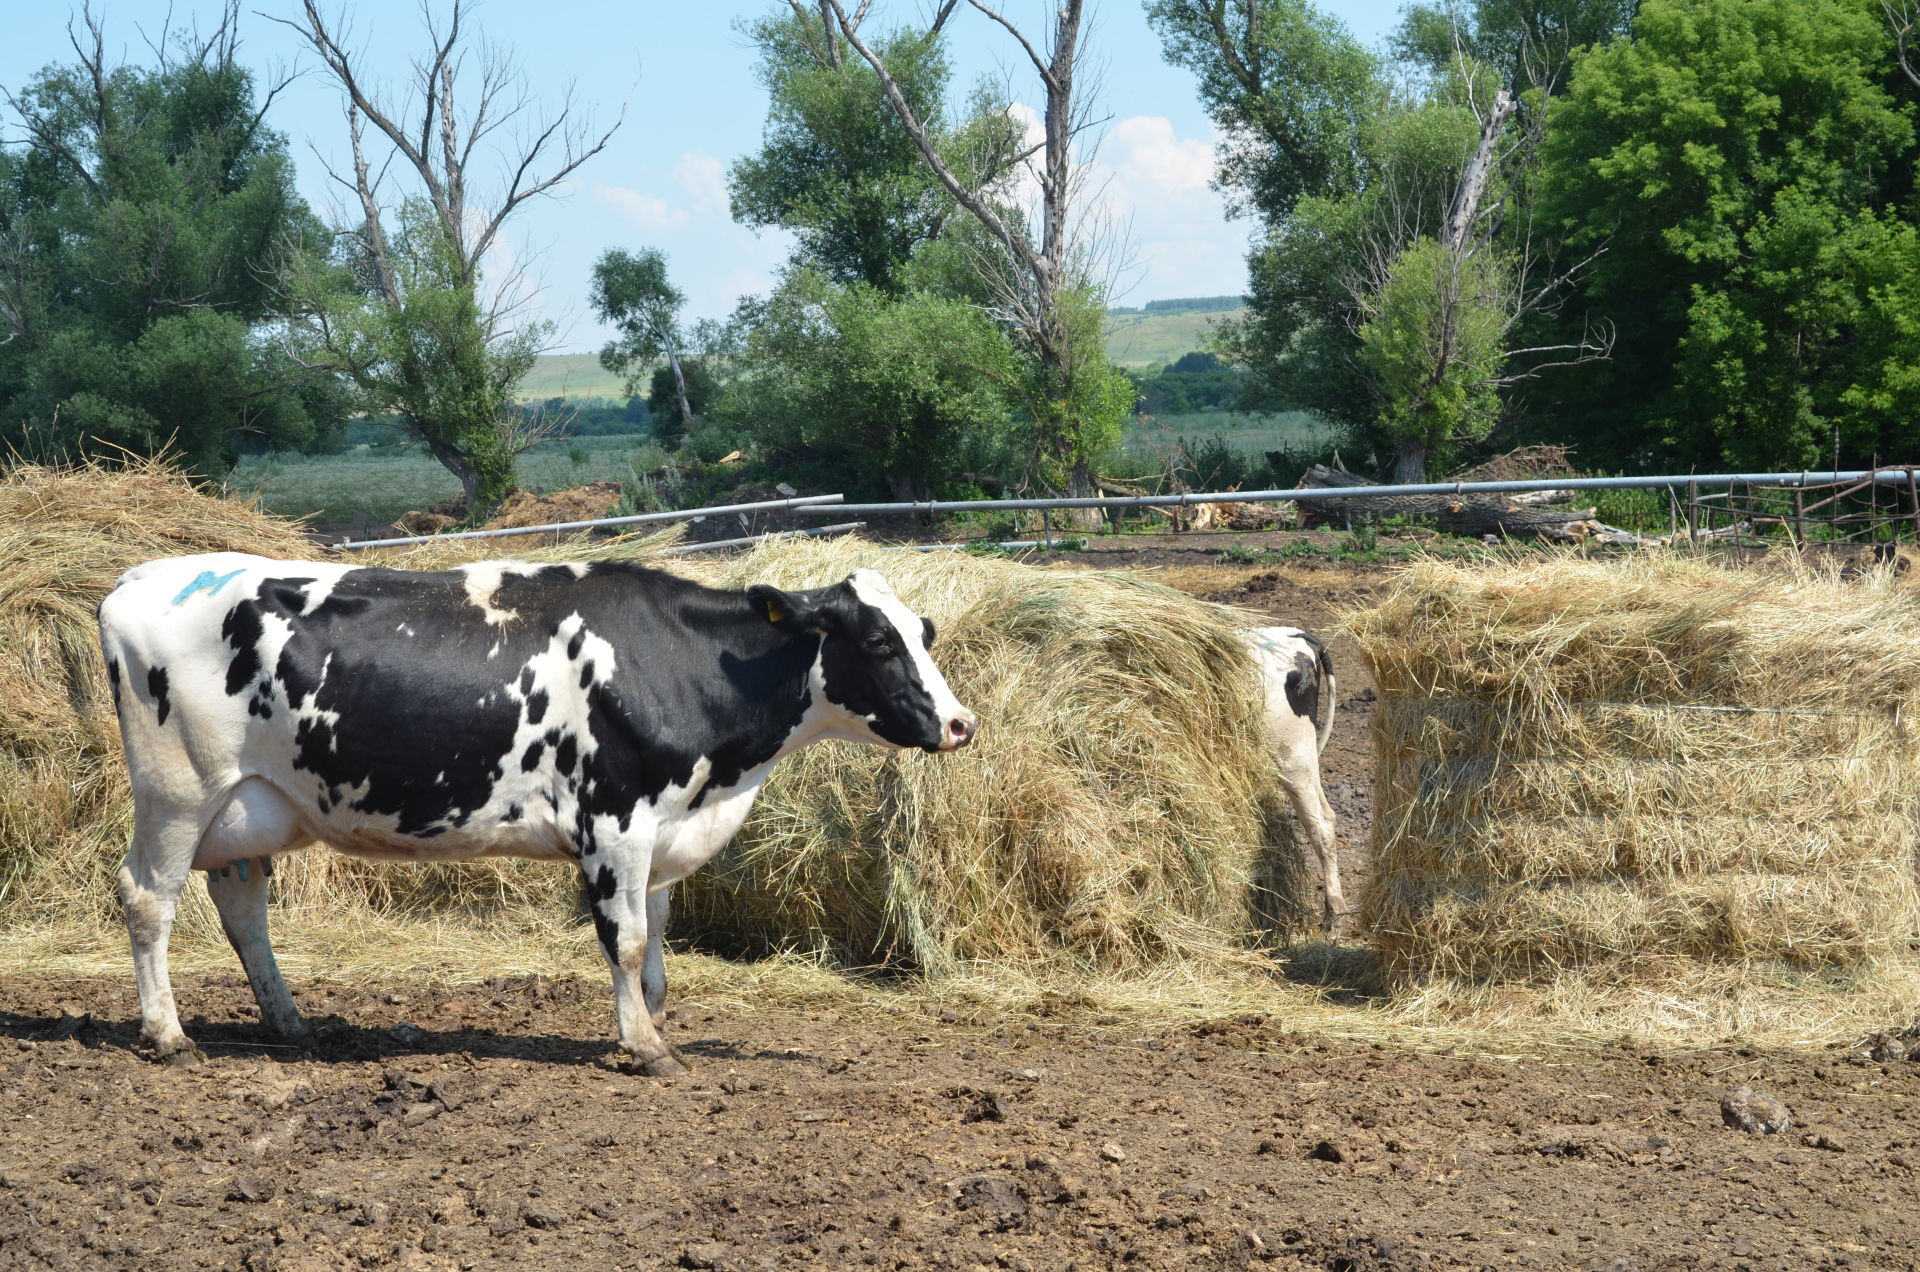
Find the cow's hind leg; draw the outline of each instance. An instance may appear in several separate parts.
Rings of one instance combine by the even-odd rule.
[[[647,903],[647,943],[642,976],[642,985],[645,1004],[650,1018],[656,1027],[663,1023],[665,1014],[666,976],[664,965],[664,934],[669,920],[671,889],[670,885],[650,894]]]
[[[207,886],[228,939],[243,965],[266,1025],[283,1041],[303,1043],[312,1039],[312,1032],[299,1012],[277,966],[269,939],[267,896],[272,857],[264,856],[252,859],[243,858],[207,872]]]
[[[643,982],[651,938],[649,917],[654,905],[646,890],[650,863],[648,854],[636,846],[600,844],[598,852],[581,860],[587,897],[602,949],[612,975],[623,1067],[652,1076],[670,1076],[685,1073],[686,1067],[661,1038],[651,1015]]]
[[[1324,884],[1323,925],[1331,935],[1341,935],[1347,912],[1339,870],[1334,813],[1324,793],[1316,757],[1310,748],[1303,755],[1296,746],[1281,756],[1280,776],[1296,817],[1296,823],[1319,862]]]
[[[190,869],[200,832],[196,817],[150,806],[137,807],[131,849],[116,881],[130,936],[142,1018],[141,1037],[159,1058],[178,1065],[205,1059],[181,1029],[170,982],[168,946],[181,888]]]

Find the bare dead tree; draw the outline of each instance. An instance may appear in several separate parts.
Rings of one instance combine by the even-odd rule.
[[[411,79],[398,102],[387,100],[368,83],[344,19],[328,20],[316,0],[304,0],[298,20],[264,15],[296,32],[343,92],[352,172],[328,168],[333,179],[352,194],[358,219],[337,232],[347,239],[368,288],[382,304],[400,307],[407,289],[389,221],[396,205],[385,184],[394,169],[411,176],[411,193],[426,204],[450,262],[444,284],[471,291],[480,307],[480,336],[489,352],[514,344],[517,358],[530,362],[529,328],[514,328],[528,298],[523,264],[492,280],[490,294],[481,300],[482,262],[499,241],[507,221],[532,199],[549,193],[605,146],[624,119],[624,106],[612,125],[601,132],[577,115],[570,89],[557,110],[542,113],[509,53],[468,37],[472,0],[454,0],[444,27],[422,0],[431,53],[413,61]],[[512,458],[548,435],[559,422],[535,423],[503,408],[513,383],[475,383],[486,418],[434,418],[419,387],[434,378],[428,368],[403,365],[378,371],[333,348],[339,368],[402,411],[435,457],[462,480],[471,513],[487,509],[512,489]],[[497,158],[500,176],[491,198],[481,192],[475,176],[482,165]],[[489,375],[498,380],[498,359],[489,357]],[[315,316],[315,328],[327,339],[326,322]],[[386,150],[369,156],[369,140]]]
[[[1916,86],[1920,86],[1920,60],[1915,47],[1920,44],[1920,0],[1881,0],[1883,10],[1894,36],[1896,59],[1903,72]]]
[[[1505,87],[1494,92],[1483,111],[1473,63],[1463,55],[1459,63],[1467,100],[1480,124],[1478,143],[1463,162],[1443,205],[1432,203],[1440,190],[1412,187],[1390,167],[1380,173],[1381,194],[1355,266],[1341,282],[1352,301],[1348,322],[1355,335],[1379,310],[1379,303],[1409,247],[1425,237],[1437,240],[1442,256],[1427,314],[1423,369],[1415,398],[1438,392],[1479,359],[1464,333],[1470,318],[1492,318],[1492,333],[1502,351],[1494,366],[1463,382],[1471,389],[1499,389],[1534,377],[1546,370],[1610,357],[1615,334],[1610,324],[1584,330],[1578,339],[1568,343],[1512,348],[1506,342],[1528,317],[1556,313],[1576,278],[1604,251],[1604,247],[1564,267],[1535,240],[1529,207],[1517,232],[1501,233],[1515,191],[1533,160],[1546,125],[1544,111],[1529,115],[1525,131],[1501,152],[1502,137],[1516,116],[1515,98]],[[1396,450],[1395,481],[1424,481],[1428,444],[1423,437],[1401,436]],[[1506,174],[1500,196],[1489,205],[1485,197],[1490,179],[1500,170]]]
[[[1066,489],[1075,496],[1092,494],[1092,471],[1082,443],[1079,421],[1069,417],[1076,379],[1102,351],[1076,334],[1061,302],[1078,282],[1076,254],[1084,245],[1075,241],[1075,199],[1084,178],[1083,167],[1072,162],[1074,141],[1095,123],[1076,82],[1082,52],[1084,0],[1063,0],[1052,16],[1046,54],[999,11],[978,0],[967,3],[1013,38],[1038,76],[1044,92],[1043,138],[1035,151],[1041,159],[1033,170],[1039,190],[1039,241],[1035,243],[1026,223],[987,186],[963,178],[940,152],[924,121],[917,116],[884,62],[858,35],[867,3],[850,13],[840,0],[819,0],[822,14],[830,13],[844,40],[878,75],[892,110],[905,127],[932,173],[958,205],[975,219],[1004,258],[1005,267],[988,274],[1009,323],[1027,347],[1038,370],[1031,408],[1037,425],[1028,478],[1045,480],[1048,468],[1064,473]],[[937,32],[958,5],[948,0],[936,12],[929,32]]]

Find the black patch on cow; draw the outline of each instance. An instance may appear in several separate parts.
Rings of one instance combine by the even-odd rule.
[[[594,680],[594,663],[590,658],[582,666],[579,678],[579,688],[586,689]]]
[[[619,927],[618,921],[603,913],[599,904],[593,903],[590,908],[598,938],[609,960],[617,962]]]
[[[1313,660],[1304,654],[1296,657],[1296,667],[1287,672],[1285,679],[1285,692],[1289,708],[1297,716],[1313,720],[1317,712],[1318,696],[1318,683]]]
[[[241,601],[228,611],[222,623],[222,635],[235,652],[228,668],[225,686],[228,695],[238,695],[262,670],[258,645],[264,629],[261,620],[261,608],[256,602]]]
[[[944,739],[945,723],[938,715],[932,695],[921,682],[913,659],[895,643],[905,634],[896,634],[883,612],[848,595],[847,602],[826,612],[830,635],[822,654],[827,699],[858,716],[874,718],[870,727],[882,738],[899,746],[915,746],[934,752]]]
[[[168,674],[165,668],[155,666],[149,670],[147,677],[148,694],[155,704],[158,724],[164,725],[171,710],[168,689]]]
[[[632,564],[602,562],[576,576],[570,567],[502,575],[492,604],[519,617],[491,626],[466,594],[466,574],[357,569],[344,572],[309,612],[312,579],[271,580],[230,608],[221,631],[233,654],[226,676],[230,693],[249,689],[263,674],[276,682],[275,724],[292,734],[296,768],[317,776],[333,808],[393,817],[397,833],[422,837],[468,822],[488,804],[508,769],[539,798],[570,785],[582,793],[573,812],[575,847],[590,849],[593,819],[606,817],[627,830],[637,806],[669,788],[690,786],[701,760],[710,761],[709,787],[725,789],[776,754],[808,708],[808,673],[822,646],[820,631],[777,626],[742,593],[719,591]],[[880,733],[916,745],[937,745],[942,730],[909,659],[894,647],[885,658],[858,651],[835,664],[828,685],[861,714],[881,713]],[[830,633],[859,636],[882,625],[895,646],[918,633],[893,633],[882,617],[842,585],[802,594]],[[614,658],[597,658],[584,688],[568,679],[536,689],[530,661],[547,653],[568,621],[578,625],[565,644],[576,661],[590,633],[613,646]],[[538,742],[516,747],[523,729],[557,717],[585,720],[582,734],[548,728]],[[272,668],[261,666],[259,645],[270,619],[289,633]]]
[[[524,811],[521,805],[517,803],[511,803],[503,817],[503,821],[510,824],[519,822],[524,817]]]
[[[595,903],[612,898],[617,886],[617,879],[611,867],[602,865],[588,883],[589,899]]]
[[[109,658],[107,664],[111,694],[117,713],[121,706],[121,683],[120,666],[118,660]]]

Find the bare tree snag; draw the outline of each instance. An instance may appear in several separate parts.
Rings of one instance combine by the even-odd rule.
[[[1029,477],[1043,456],[1068,470],[1067,489],[1074,497],[1092,494],[1094,478],[1078,439],[1078,421],[1060,418],[1060,403],[1069,400],[1076,373],[1091,356],[1104,357],[1104,350],[1078,350],[1060,307],[1062,293],[1072,284],[1067,263],[1075,253],[1071,217],[1078,180],[1072,161],[1073,140],[1090,125],[1086,105],[1075,98],[1075,79],[1082,38],[1083,0],[1062,0],[1053,16],[1050,50],[1044,54],[1010,20],[980,0],[968,0],[969,5],[1013,36],[1037,74],[1045,92],[1041,162],[1036,175],[1041,194],[1040,241],[1036,246],[1024,228],[1007,223],[988,191],[968,184],[941,155],[923,121],[917,117],[883,60],[861,39],[858,30],[866,5],[849,14],[839,0],[820,0],[822,12],[831,12],[846,43],[876,72],[888,102],[937,180],[958,205],[974,217],[1015,266],[992,280],[1005,318],[1026,342],[1040,370],[1039,395],[1052,400],[1032,402],[1038,452],[1029,464]],[[928,32],[930,39],[955,7],[951,2],[941,5]],[[1097,524],[1098,510],[1085,510],[1087,524]]]

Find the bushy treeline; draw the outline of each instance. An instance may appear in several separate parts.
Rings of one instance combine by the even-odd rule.
[[[1570,444],[1589,468],[1802,468],[1912,457],[1920,437],[1920,84],[1912,4],[1843,0],[1419,0],[1383,52],[1365,48],[1311,0],[1153,0],[1146,8],[1171,61],[1189,68],[1220,132],[1218,184],[1255,229],[1244,314],[1224,320],[1210,349],[1131,375],[1106,358],[1098,263],[1071,245],[1044,259],[1015,188],[1033,153],[1003,85],[955,86],[941,23],[880,31],[867,9],[775,8],[743,27],[770,99],[763,143],[728,172],[733,215],[742,225],[787,229],[796,243],[770,294],[744,299],[727,321],[685,324],[660,251],[610,247],[592,276],[592,304],[619,333],[601,359],[628,381],[618,403],[513,402],[544,328],[503,319],[481,274],[488,234],[441,198],[458,177],[384,133],[421,181],[412,193],[363,192],[364,217],[326,226],[295,195],[288,142],[270,129],[271,96],[238,61],[232,5],[217,35],[141,68],[108,65],[102,33],[6,96],[15,122],[0,145],[0,445],[41,460],[112,446],[147,454],[169,446],[212,474],[246,448],[334,448],[399,430],[459,475],[477,512],[513,485],[515,454],[543,436],[644,431],[702,457],[744,451],[749,474],[903,499],[1005,489],[1086,491],[1135,411],[1309,410],[1341,427],[1345,458],[1408,479],[1526,440]],[[1154,300],[1137,312],[1230,312],[1241,297]],[[589,147],[554,161],[554,182],[592,155]],[[332,69],[329,32],[299,28]]]
[[[1226,137],[1218,178],[1236,208],[1256,221],[1247,315],[1229,326],[1219,350],[1248,370],[1254,402],[1315,410],[1345,425],[1378,465],[1409,479],[1482,448],[1535,440],[1572,444],[1585,464],[1652,472],[1701,468],[1788,469],[1914,457],[1920,430],[1920,215],[1914,182],[1919,91],[1912,7],[1871,0],[1429,0],[1409,6],[1385,56],[1365,48],[1311,0],[1266,0],[1226,7],[1200,0],[1153,0],[1148,9],[1172,60],[1195,72],[1202,98]]]

